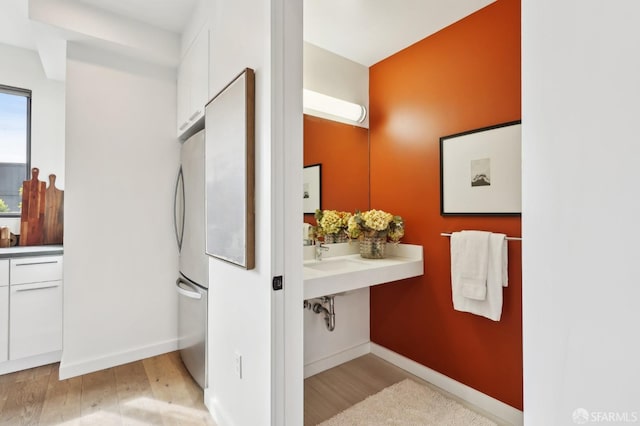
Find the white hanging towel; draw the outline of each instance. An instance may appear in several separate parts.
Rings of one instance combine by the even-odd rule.
[[[451,263],[452,291],[454,310],[473,313],[496,321],[500,320],[502,309],[502,287],[506,287],[508,283],[508,267],[506,235],[479,231],[464,231],[451,233]]]
[[[487,291],[487,278],[489,259],[489,241],[490,233],[482,231],[464,231],[459,233],[454,233],[451,238],[452,270],[452,281],[453,281],[463,297],[476,300],[485,300]]]

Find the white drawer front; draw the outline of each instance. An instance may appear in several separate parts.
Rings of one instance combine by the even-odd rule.
[[[62,281],[54,281],[29,284],[14,285],[10,286],[10,305],[9,359],[13,360],[62,350],[62,302],[63,294]]]
[[[63,273],[63,256],[39,256],[37,257],[24,257],[11,259],[10,270],[10,284],[13,285],[19,284],[61,280]]]
[[[0,287],[0,362],[8,361],[8,343],[9,321],[9,286]]]
[[[1,260],[0,261],[0,287],[9,285],[9,259],[3,259]]]

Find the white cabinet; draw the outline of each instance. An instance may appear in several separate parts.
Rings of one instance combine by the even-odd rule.
[[[27,257],[11,259],[10,281],[11,285],[23,284],[50,281],[57,281],[62,279],[62,269],[63,265],[61,256],[40,256],[36,257]]]
[[[204,107],[208,99],[209,48],[208,43],[208,28],[205,26],[196,37],[191,45],[187,50],[179,67],[177,79],[177,129],[178,137],[182,137],[197,123],[204,117]]]
[[[2,286],[0,289],[0,362],[8,361],[9,323],[9,286]]]
[[[0,363],[8,360],[8,341],[9,337],[8,333],[9,329],[9,260],[0,260]]]
[[[10,305],[9,326],[9,361],[62,350],[62,256],[40,256],[13,259],[10,262],[10,288],[9,301]]]
[[[9,260],[7,259],[0,259],[0,287],[7,286],[9,285]]]
[[[14,360],[62,350],[62,280],[26,284],[10,285],[10,300],[9,359]]]
[[[49,363],[59,361],[62,348],[63,259],[61,255],[22,257],[7,259],[0,259],[0,374],[19,370]]]
[[[177,133],[180,137],[182,133],[186,131],[189,123],[189,91],[187,79],[186,58],[179,65],[177,76]]]

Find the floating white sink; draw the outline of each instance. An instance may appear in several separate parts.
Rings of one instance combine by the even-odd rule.
[[[307,259],[304,263],[303,273],[304,277],[304,298],[309,299],[343,292],[418,276],[424,275],[423,247],[418,245],[398,244],[388,244],[386,249],[387,257],[383,259],[366,259],[359,256],[357,243],[327,244],[329,250],[323,253],[323,260],[313,260],[313,248],[305,249]]]
[[[305,262],[304,267],[310,268],[322,271],[332,271],[348,269],[353,268],[360,268],[363,266],[363,262],[360,262],[349,258],[339,257],[334,258],[330,258],[320,261],[309,262]]]

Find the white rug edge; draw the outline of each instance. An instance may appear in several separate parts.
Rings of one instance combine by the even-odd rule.
[[[394,402],[393,395],[397,393],[410,392],[417,394],[423,391],[427,398],[434,397],[427,402],[434,402],[439,403],[439,407],[447,409],[447,415],[451,415],[451,409],[455,410],[461,422],[450,423],[451,419],[447,419],[447,425],[458,426],[466,426],[475,424],[484,425],[498,425],[493,420],[486,417],[482,414],[469,408],[452,398],[427,385],[417,382],[410,378],[406,378],[389,386],[370,396],[317,425],[319,426],[354,425],[370,424],[375,425],[381,424],[413,425],[418,423],[408,422],[411,418],[394,418],[392,423],[388,417],[376,423],[370,423],[370,416],[377,416],[376,410],[386,406],[379,399],[384,398],[391,398],[386,405]],[[435,425],[440,424],[437,409],[434,416],[428,424]],[[359,412],[375,402],[375,408],[366,410],[366,417],[362,418]],[[396,414],[400,415],[415,415],[415,410],[411,409]],[[433,404],[426,404],[420,407],[425,409],[420,415],[429,415],[428,407]],[[469,417],[480,422],[469,423]],[[354,416],[359,419],[354,422]],[[388,407],[393,410],[397,407]],[[388,413],[384,409],[382,413]]]
[[[524,415],[522,411],[466,385],[401,355],[387,348],[370,341],[371,353],[427,382],[476,408],[479,412],[492,420],[504,425],[521,426],[524,424]]]

